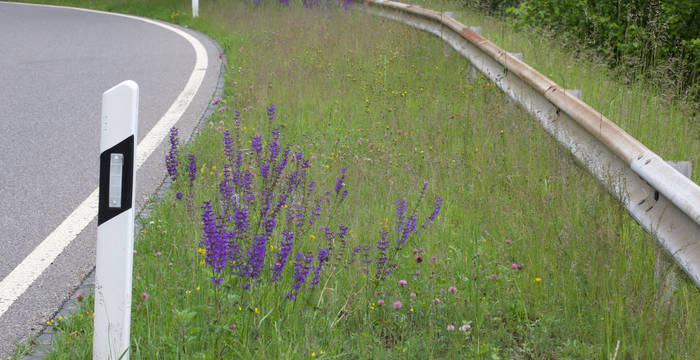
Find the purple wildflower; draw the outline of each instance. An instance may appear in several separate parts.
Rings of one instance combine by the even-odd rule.
[[[270,166],[268,163],[264,162],[260,165],[260,172],[261,176],[263,179],[267,179],[269,172]]]
[[[292,249],[293,244],[294,234],[293,233],[284,231],[282,234],[283,238],[280,242],[281,247],[277,254],[277,261],[274,265],[272,269],[273,274],[270,282],[277,282],[279,279],[286,264],[289,255]]]
[[[314,269],[314,276],[312,279],[311,284],[314,286],[318,285],[320,278],[320,273],[322,269],[324,263],[328,258],[329,253],[329,249],[325,248],[321,248],[318,252],[317,258],[318,262],[318,266]]]
[[[273,141],[268,144],[269,159],[270,163],[273,163],[279,154],[279,153],[281,149],[279,143],[280,128],[276,128],[274,129],[273,130]]]
[[[315,219],[321,215],[321,208],[322,200],[318,198],[317,205],[313,211],[312,212],[312,216],[310,220],[309,221],[309,225],[312,225]]]
[[[339,232],[337,233],[337,237],[339,240],[344,242],[345,241],[344,239],[347,234],[349,228],[347,227],[342,224],[340,225],[339,226]]]
[[[443,200],[442,198],[436,196],[435,198],[434,209],[432,213],[429,218],[429,222],[433,222],[438,215],[441,209],[442,204]]]
[[[227,159],[232,160],[233,158],[234,153],[233,144],[233,139],[230,135],[228,130],[225,130],[223,134],[224,150],[224,154],[226,155]]]
[[[266,254],[266,247],[267,237],[264,235],[260,236],[255,236],[253,246],[249,252],[248,267],[247,275],[254,279],[260,274],[260,270],[264,262]]]
[[[341,170],[341,176],[338,177],[336,181],[335,190],[336,194],[339,194],[341,189],[345,186],[344,181],[345,177],[345,173],[348,171],[347,167],[342,167]]]
[[[167,171],[172,180],[172,181],[176,181],[178,176],[177,168],[178,166],[178,161],[177,159],[179,143],[178,136],[178,129],[173,126],[170,130],[170,147],[169,152],[165,159]]]
[[[264,226],[265,232],[268,237],[271,237],[273,232],[276,225],[276,219],[274,218],[269,218],[265,221],[264,222]]]
[[[212,267],[214,273],[220,273],[226,268],[228,253],[228,232],[225,231],[225,224],[220,224],[215,218],[212,209],[210,201],[207,200],[201,208],[203,212],[201,217],[202,219],[204,235],[204,245],[206,249],[206,255],[205,262]]]
[[[416,227],[417,217],[418,216],[414,215],[404,223],[404,226],[402,230],[401,228],[401,236],[399,241],[397,245],[397,249],[400,249],[406,242],[409,235],[414,232]]]
[[[259,155],[262,153],[263,148],[262,144],[262,140],[260,136],[255,137],[251,136],[251,146],[255,152]]]
[[[244,207],[236,208],[236,209],[234,213],[234,219],[236,226],[236,231],[239,233],[244,233],[247,231],[248,219],[248,209]]]
[[[272,122],[274,121],[276,111],[275,110],[274,104],[271,104],[270,107],[267,107],[266,110],[268,118],[269,121]],[[287,4],[288,6],[288,3]]]
[[[287,294],[287,299],[291,300],[295,299],[303,283],[305,282],[309,272],[314,255],[311,253],[305,256],[302,252],[298,252],[295,258],[293,280],[292,291]]]

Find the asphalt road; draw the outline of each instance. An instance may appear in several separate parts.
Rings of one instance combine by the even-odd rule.
[[[157,26],[132,19],[65,8],[45,7],[0,2],[0,281],[4,278],[98,186],[99,143],[101,96],[104,91],[129,78],[140,85],[140,114],[138,134],[140,141],[168,109],[183,89],[195,65],[195,53],[191,44],[179,35]],[[12,344],[37,334],[94,266],[97,221],[93,220],[24,293],[0,318],[0,359],[15,349]],[[207,51],[209,64],[202,84],[192,102],[177,124],[185,138],[191,133],[210,102],[219,77],[220,65],[217,48],[210,39],[198,33],[184,29],[199,40]],[[145,197],[156,189],[165,175],[163,160],[167,147],[167,138],[137,172],[137,211],[143,206]]]

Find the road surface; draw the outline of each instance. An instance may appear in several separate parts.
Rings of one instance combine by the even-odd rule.
[[[191,43],[173,31],[135,19],[74,9],[17,4],[0,2],[0,167],[0,282],[4,279],[88,197],[98,184],[100,115],[102,92],[124,80],[135,80],[140,86],[140,120],[138,134],[140,142],[182,93],[195,67],[196,53]],[[95,265],[96,220],[92,220],[29,288],[0,315],[0,359],[14,350],[13,344],[36,334]],[[209,38],[184,28],[204,46],[208,57],[205,75],[190,104],[176,125],[186,138],[192,131],[210,102],[219,77],[220,63],[217,48]],[[166,138],[137,172],[137,211],[143,206],[144,198],[160,184],[165,174],[163,159],[167,146]]]

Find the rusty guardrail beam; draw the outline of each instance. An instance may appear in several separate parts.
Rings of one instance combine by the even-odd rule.
[[[670,166],[660,157],[600,113],[533,68],[450,16],[449,14],[392,1],[380,0],[366,0],[358,9],[403,23],[434,34],[449,44],[476,68],[539,121],[544,128],[573,154],[575,158],[603,183],[610,192],[621,201],[636,221],[647,231],[655,236],[663,248],[667,250],[696,284],[700,287],[700,187]]]

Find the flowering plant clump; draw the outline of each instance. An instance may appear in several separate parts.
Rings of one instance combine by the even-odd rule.
[[[267,142],[260,136],[250,136],[248,148],[243,148],[238,140],[240,136],[232,136],[228,130],[223,130],[223,161],[216,196],[199,204],[203,236],[199,246],[204,257],[203,262],[209,268],[211,282],[217,286],[247,290],[265,284],[273,284],[281,298],[296,301],[305,289],[313,290],[318,286],[326,269],[335,267],[347,247],[349,227],[341,221],[335,221],[334,217],[350,193],[345,182],[348,168],[342,167],[332,190],[322,192],[310,177],[311,162],[300,152],[293,152],[290,147],[281,144],[281,127],[275,125],[276,108],[272,105],[265,109],[271,135]],[[381,232],[377,245],[356,245],[354,253],[360,253],[363,270],[367,274],[375,261],[375,279],[385,280],[395,265],[395,257],[408,241],[435,220],[440,210],[442,199],[436,198],[433,213],[419,226],[416,211],[408,212],[405,199],[397,202],[397,216],[394,239],[390,238],[388,230]],[[171,178],[177,179],[178,153],[177,129],[171,129],[171,149],[165,160]],[[197,166],[194,154],[187,154],[187,183],[190,195],[197,179]],[[240,114],[236,111],[234,121],[237,129]],[[316,240],[315,231],[323,232],[323,236]],[[428,186],[425,182],[421,198]]]

